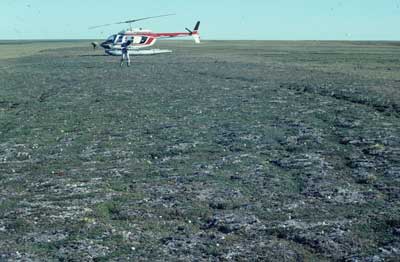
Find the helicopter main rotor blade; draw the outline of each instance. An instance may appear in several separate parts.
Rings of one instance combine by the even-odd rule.
[[[163,17],[176,15],[174,14],[166,14],[164,15],[154,16],[142,18],[137,19],[129,20],[122,22],[118,22],[117,24],[129,23],[133,23],[138,21],[145,20],[149,19]]]
[[[130,20],[125,21],[121,22],[107,24],[95,26],[89,27],[89,29],[95,29],[97,28],[109,26],[118,24],[135,23],[135,22],[149,19],[162,17],[176,15],[174,14],[166,14],[164,15],[154,16],[142,18]]]
[[[114,24],[104,24],[102,25],[101,25],[89,27],[89,29],[94,29],[102,27],[110,26]]]

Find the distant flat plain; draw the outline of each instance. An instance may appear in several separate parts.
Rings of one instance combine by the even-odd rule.
[[[4,40],[0,40],[0,59],[15,58],[32,55],[47,49],[69,47],[81,47],[88,43],[85,41],[48,41],[44,40],[40,41],[36,40],[28,41],[30,40],[10,40],[8,41]]]
[[[204,41],[199,45],[186,41],[160,41],[156,47],[174,50],[172,54],[132,57],[132,67],[119,67],[119,57],[106,56],[102,50],[92,51],[90,40],[79,41],[0,41],[0,260],[13,261],[178,261],[397,261],[400,252],[400,42],[294,41]]]

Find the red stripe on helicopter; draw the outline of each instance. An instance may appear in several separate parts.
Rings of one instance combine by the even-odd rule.
[[[135,33],[127,33],[126,35],[143,36],[153,37],[157,38],[162,37],[171,37],[186,36],[190,36],[190,34],[188,33],[180,33],[182,32],[174,33],[152,33],[139,32]],[[198,32],[192,32],[195,34]]]

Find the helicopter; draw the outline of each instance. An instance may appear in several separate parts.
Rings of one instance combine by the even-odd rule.
[[[197,22],[193,30],[185,28],[187,32],[159,33],[155,33],[150,30],[140,28],[138,29],[133,29],[132,24],[139,21],[174,15],[176,14],[168,14],[164,15],[161,15],[129,20],[110,24],[107,24],[90,27],[89,29],[93,29],[118,24],[129,24],[131,28],[119,32],[110,36],[103,42],[99,45],[104,49],[106,54],[114,56],[122,56],[122,49],[121,45],[130,40],[132,44],[128,47],[130,55],[147,55],[165,53],[169,53],[173,51],[169,50],[153,49],[139,50],[151,47],[155,44],[158,39],[180,37],[186,37],[191,36],[198,45],[201,42],[199,33],[200,21]]]

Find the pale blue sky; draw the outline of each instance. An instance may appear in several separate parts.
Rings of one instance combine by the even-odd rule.
[[[154,31],[182,31],[186,27],[193,27],[197,20],[201,20],[202,24],[200,30],[203,39],[224,39],[311,40],[400,40],[400,0],[247,0],[199,0],[195,1],[183,0],[151,0],[145,1],[123,0],[115,1],[84,0],[0,0],[0,39],[81,39],[104,38],[124,28],[122,24],[94,30],[87,30],[91,26],[130,19],[176,12],[176,16],[144,21],[135,26],[152,29]]]

